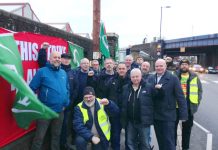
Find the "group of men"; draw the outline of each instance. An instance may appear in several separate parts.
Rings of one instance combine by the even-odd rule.
[[[114,150],[121,150],[120,141],[121,129],[125,129],[125,150],[151,150],[151,139],[150,128],[153,124],[160,150],[176,150],[176,133],[179,120],[182,120],[182,134],[183,132],[182,144],[183,150],[189,149],[189,145],[191,130],[193,123],[193,114],[197,111],[202,95],[202,89],[200,80],[195,73],[189,71],[189,60],[181,60],[180,65],[180,69],[173,74],[167,70],[166,60],[158,59],[155,63],[155,74],[150,74],[150,63],[142,60],[134,62],[132,55],[127,55],[124,62],[120,63],[115,67],[114,59],[108,58],[104,60],[104,68],[100,71],[98,61],[94,60],[91,68],[88,58],[83,58],[80,63],[80,68],[72,69],[70,65],[71,57],[69,54],[61,54],[57,52],[52,52],[47,63],[43,65],[40,64],[41,67],[37,72],[30,84],[31,89],[38,93],[39,100],[54,111],[59,113],[59,117],[49,120],[37,119],[36,132],[31,149],[36,150],[41,149],[45,135],[49,126],[51,127],[51,150],[59,150],[61,146],[69,150],[73,140],[77,150],[87,150],[87,145],[91,145],[93,150],[100,150],[109,149],[109,145]]]

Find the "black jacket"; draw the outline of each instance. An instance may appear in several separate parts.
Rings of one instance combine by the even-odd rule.
[[[105,70],[101,71],[99,75],[94,75],[93,77],[89,78],[89,84],[93,87],[94,87],[96,94],[97,97],[100,98],[108,98],[108,96],[109,92],[108,94],[109,86],[109,81],[116,76],[116,73],[115,73],[112,75],[106,74]]]
[[[179,119],[182,120],[187,120],[188,115],[187,104],[187,103],[183,94],[183,93],[179,79],[174,75],[168,71],[166,71],[164,75],[163,75],[158,83],[158,84],[162,84],[162,88],[159,90],[155,90],[155,95],[153,99],[154,103],[154,119],[158,120],[167,121],[176,121],[176,103],[178,104],[179,108]],[[157,75],[156,74],[152,76],[151,82],[153,87],[157,84],[156,81],[156,77]]]
[[[126,76],[123,78],[121,77],[117,74],[115,77],[110,79],[109,84],[108,92],[108,96],[107,98],[115,102],[119,107],[120,108],[121,108],[122,102],[122,98],[123,86],[131,82],[129,78]]]
[[[141,110],[137,111],[139,112],[140,121],[140,124],[144,126],[148,126],[152,124],[153,124],[153,109],[152,92],[152,87],[148,84],[146,83],[142,80],[140,84],[138,96],[139,108]],[[132,83],[129,83],[123,87],[122,100],[121,116],[121,120],[122,126],[124,129],[129,121],[130,121],[128,117],[128,104],[130,99],[132,87]]]
[[[69,108],[71,109],[73,108],[73,104],[76,98],[77,98],[79,88],[78,90],[78,80],[75,79],[75,72],[71,69],[71,65],[67,65],[61,64],[61,68],[66,71],[68,78],[70,90],[70,101]]]
[[[47,58],[47,54],[46,49],[42,48],[39,50],[38,56],[38,60],[37,61],[40,69],[41,68],[46,66]]]

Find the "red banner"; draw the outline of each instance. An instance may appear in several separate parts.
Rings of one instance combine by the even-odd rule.
[[[68,42],[60,38],[53,37],[36,34],[25,32],[21,32],[19,33],[14,33],[14,36],[21,56],[24,74],[24,78],[28,84],[32,79],[35,74],[38,67],[37,60],[38,56],[38,52],[41,47],[43,42],[48,42],[50,45],[48,49],[47,48],[48,59],[52,51],[59,51],[60,53],[64,53],[68,52]],[[15,95],[15,91],[12,89],[10,84],[2,78],[0,77],[0,112],[0,121],[1,119],[0,128],[0,148],[15,140],[34,129],[36,125],[32,124],[28,130],[24,130],[24,129],[18,127],[14,118],[12,114],[11,109],[13,105]],[[7,30],[2,30],[4,29],[0,28],[0,33],[7,33]]]

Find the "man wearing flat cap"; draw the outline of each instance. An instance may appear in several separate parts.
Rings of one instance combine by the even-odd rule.
[[[202,87],[201,82],[196,73],[190,71],[189,68],[190,63],[188,59],[182,59],[179,64],[180,66],[178,67],[180,67],[176,74],[180,80],[181,86],[185,97],[187,102],[188,114],[188,120],[184,122],[182,122],[182,149],[184,150],[188,150],[189,148],[190,139],[191,131],[193,124],[194,117],[194,113],[196,113],[198,109],[200,102],[202,98]],[[177,117],[175,132],[176,131],[177,131],[178,122],[179,122],[178,118],[178,114]],[[178,108],[177,110],[177,115],[178,113]],[[175,136],[177,137],[177,133]]]
[[[69,83],[70,90],[70,102],[67,108],[65,109],[64,114],[64,118],[61,135],[61,139],[60,146],[61,144],[61,149],[66,149],[71,146],[72,142],[74,138],[74,131],[72,127],[73,105],[75,99],[76,99],[78,91],[78,85],[77,81],[74,76],[74,72],[71,68],[71,54],[67,53],[63,53],[62,55],[61,53],[61,67],[67,74],[68,79]]]
[[[114,116],[118,114],[119,110],[117,105],[111,101],[105,98],[101,99],[96,98],[94,89],[91,87],[87,87],[84,89],[83,96],[83,101],[76,106],[74,110],[73,126],[75,131],[76,131],[76,138],[75,142],[76,146],[76,149],[81,150],[85,150],[87,149],[87,145],[90,141],[91,142],[93,150],[107,150],[109,146],[110,134],[110,128],[109,116]]]

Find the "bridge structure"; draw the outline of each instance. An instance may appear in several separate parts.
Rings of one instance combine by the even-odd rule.
[[[165,55],[174,57],[175,56],[197,56],[197,63],[198,63],[205,67],[212,66],[218,66],[218,34],[207,34],[209,35],[194,36],[185,38],[181,38],[172,40],[166,40],[162,41],[162,48],[163,52],[161,52]]]

